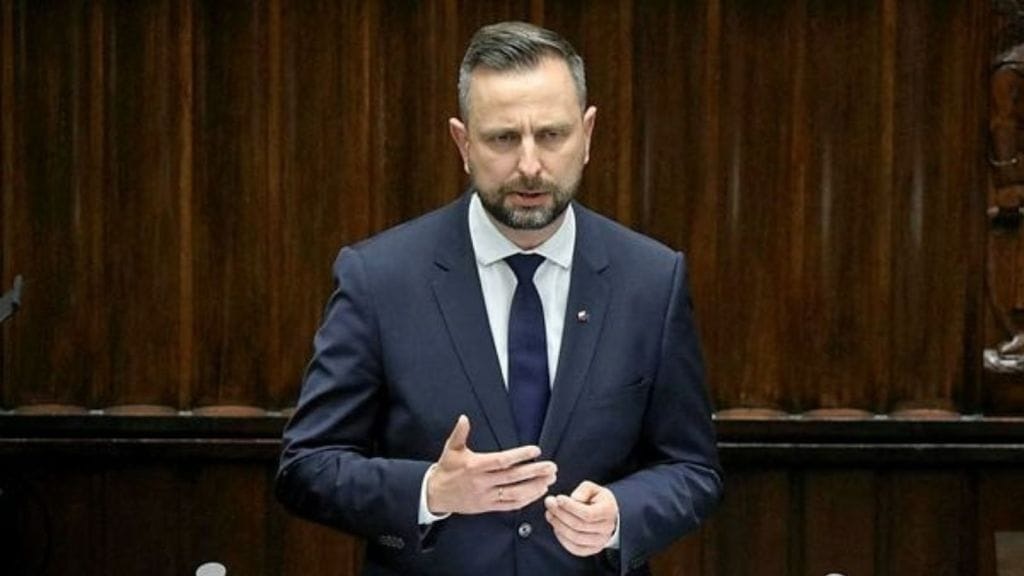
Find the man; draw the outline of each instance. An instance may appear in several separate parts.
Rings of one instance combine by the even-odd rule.
[[[587,106],[583,62],[570,45],[555,33],[523,23],[504,23],[482,28],[472,39],[459,72],[460,118],[448,123],[473,185],[469,193],[451,205],[342,251],[333,267],[337,284],[319,331],[296,413],[286,428],[277,492],[282,502],[301,515],[367,539],[364,574],[525,575],[644,574],[648,558],[700,524],[717,503],[722,485],[682,256],[572,202],[587,160],[597,109]]]

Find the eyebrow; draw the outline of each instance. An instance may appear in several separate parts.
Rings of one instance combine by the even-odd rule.
[[[511,125],[480,129],[480,134],[486,138],[508,133],[520,134],[522,132],[518,126]],[[534,132],[542,132],[546,131],[565,132],[569,131],[572,127],[572,122],[557,122],[548,124],[542,124],[535,127]]]

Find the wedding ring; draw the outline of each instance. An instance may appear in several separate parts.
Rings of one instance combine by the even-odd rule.
[[[503,489],[502,487],[498,487],[498,496],[497,498],[499,502],[500,502],[504,501],[503,494]]]

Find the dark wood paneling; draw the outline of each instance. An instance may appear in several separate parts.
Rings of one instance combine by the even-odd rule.
[[[362,543],[353,537],[335,530],[291,517],[284,519],[283,534],[280,541],[282,557],[282,576],[306,576],[323,572],[325,567],[331,567],[330,572],[336,574],[359,574],[363,553]]]
[[[461,162],[449,136],[447,119],[458,115],[456,83],[458,66],[464,46],[452,32],[458,28],[453,2],[430,2],[412,3],[401,0],[383,0],[374,3],[370,22],[372,33],[368,47],[372,64],[370,84],[371,116],[373,124],[372,159],[369,193],[373,200],[372,225],[377,230],[423,214],[454,199],[461,193]]]
[[[752,406],[791,410],[793,380],[787,370],[797,353],[791,344],[791,319],[800,315],[802,309],[782,297],[793,289],[791,267],[801,248],[791,219],[799,207],[792,193],[795,184],[791,166],[795,68],[791,65],[800,59],[796,39],[800,36],[801,4],[784,0],[759,2],[725,1],[721,7],[720,58],[719,125],[716,173],[708,176],[718,180],[716,270],[693,270],[693,275],[712,274],[716,280],[715,301],[702,316],[723,326],[712,332],[717,338],[707,344],[712,368],[720,385],[715,394],[719,407]]]
[[[877,554],[875,537],[879,512],[877,504],[879,487],[876,473],[862,470],[811,470],[804,473],[802,486],[803,496],[801,526],[803,568],[798,573],[810,575],[821,575],[834,573],[864,576],[875,574]]]
[[[704,544],[713,548],[711,565],[705,564],[703,573],[718,576],[753,574],[768,576],[780,576],[793,573],[795,565],[791,555],[791,543],[800,540],[801,535],[794,531],[798,525],[792,516],[791,479],[790,473],[784,470],[758,469],[731,469],[726,476],[729,493],[722,503],[713,520],[704,530],[709,541]]]
[[[883,475],[886,489],[880,506],[887,512],[879,534],[883,540],[880,572],[887,574],[928,574],[952,576],[975,573],[970,566],[965,566],[965,547],[973,547],[973,541],[964,543],[964,522],[968,520],[968,505],[964,497],[963,483],[970,480],[962,473],[947,471],[910,471]]]
[[[103,246],[104,279],[101,300],[85,308],[96,307],[104,314],[108,334],[101,336],[100,363],[109,366],[109,380],[95,383],[97,403],[102,406],[117,404],[151,404],[175,407],[178,403],[179,375],[187,372],[179,354],[183,333],[190,328],[179,307],[182,296],[179,254],[183,251],[181,206],[178,199],[181,176],[182,110],[182,67],[192,64],[180,62],[181,26],[178,3],[167,1],[112,3],[107,7],[103,69],[106,87],[103,96],[104,171],[102,202],[102,230],[97,230]]]
[[[893,307],[889,321],[893,335],[891,400],[893,407],[951,408],[962,394],[968,261],[969,250],[965,244],[970,219],[968,194],[976,190],[977,182],[968,181],[970,159],[978,158],[976,98],[971,95],[978,87],[976,71],[987,63],[977,48],[986,32],[972,27],[971,3],[951,1],[909,0],[898,2],[893,15],[896,32],[894,88],[893,173]]]
[[[185,505],[196,493],[186,490],[180,473],[169,467],[115,466],[102,471],[101,481],[102,491],[92,503],[101,515],[98,526],[92,527],[100,541],[98,561],[88,566],[89,574],[147,574],[162,573],[193,574],[196,566],[191,566],[189,550],[181,547],[180,540],[191,537],[212,539],[217,535],[196,529],[187,522]],[[223,498],[235,497],[226,487],[221,486]],[[57,518],[61,517],[61,510],[53,506],[50,513]],[[54,557],[68,555],[67,551],[54,550]]]
[[[794,174],[792,227],[797,237],[784,292],[775,298],[787,301],[789,338],[786,347],[787,373],[802,387],[794,392],[794,404],[805,409],[854,408],[873,412],[880,404],[876,399],[888,389],[890,269],[890,186],[886,179],[885,140],[887,115],[882,113],[884,46],[883,16],[881,3],[809,1],[804,22],[794,98],[794,147],[790,161]]]
[[[89,405],[92,383],[109,379],[101,354],[107,334],[102,324],[102,304],[107,297],[102,289],[102,202],[98,180],[102,173],[102,139],[97,131],[102,115],[102,73],[93,67],[97,60],[96,5],[22,1],[5,3],[5,22],[11,22],[11,36],[2,43],[5,48],[4,99],[3,243],[5,280],[13,279],[12,271],[25,275],[26,304],[17,322],[6,328],[3,400],[5,406],[52,402],[76,405]]]
[[[1002,469],[979,475],[976,493],[978,508],[976,528],[977,546],[976,553],[979,574],[996,574],[996,561],[995,534],[999,532],[1024,532],[1024,493],[1021,489],[1024,484],[1024,475],[1018,470],[1010,470]]]
[[[194,8],[195,141],[193,146],[195,187],[192,201],[194,305],[193,331],[195,335],[193,405],[201,406],[225,404],[251,404],[265,407],[270,386],[271,366],[279,360],[279,341],[269,322],[275,287],[268,279],[273,278],[272,247],[279,241],[280,229],[273,200],[278,195],[269,177],[268,106],[269,81],[268,8],[266,1],[198,2]]]
[[[277,288],[268,319],[276,332],[280,347],[279,363],[272,367],[270,406],[283,407],[294,403],[296,390],[310,350],[310,338],[297,335],[313,335],[331,288],[330,266],[339,248],[369,235],[373,230],[374,198],[378,195],[369,178],[372,156],[371,143],[375,129],[369,90],[371,74],[371,38],[377,38],[370,28],[371,5],[367,3],[284,2],[280,14],[280,61],[271,64],[281,81],[272,83],[277,91],[272,97],[279,106],[279,128],[274,147],[280,162],[281,194],[273,210],[282,234],[272,242],[278,264],[267,281]]]
[[[25,273],[27,306],[5,333],[2,406],[155,404],[183,409],[236,404],[275,409],[292,403],[329,282],[328,267],[338,248],[458,196],[465,182],[445,121],[456,113],[455,76],[462,49],[477,25],[503,18],[527,18],[557,28],[576,43],[588,61],[590,97],[600,109],[591,160],[581,195],[588,204],[687,252],[715,400],[720,408],[883,411],[915,408],[976,409],[982,225],[976,194],[982,159],[988,11],[975,3],[878,0],[871,2],[704,0],[696,2],[545,2],[538,0],[420,3],[253,0],[152,2],[16,2],[4,4],[2,113],[4,280]]]

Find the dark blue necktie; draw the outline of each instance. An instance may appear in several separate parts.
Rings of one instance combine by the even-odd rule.
[[[545,257],[535,254],[515,254],[505,259],[518,279],[510,311],[508,337],[508,390],[520,441],[525,444],[536,444],[539,439],[550,395],[550,388],[544,315],[541,301],[533,281],[534,273]]]

